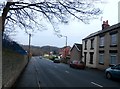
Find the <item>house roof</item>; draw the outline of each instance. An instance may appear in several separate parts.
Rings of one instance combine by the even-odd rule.
[[[64,49],[68,47],[68,48],[72,48],[69,46],[65,46],[59,49]]]
[[[104,33],[114,30],[117,28],[120,28],[120,23],[113,25],[105,29],[98,31],[87,36],[87,37],[83,39],[81,40],[85,40],[98,35]]]
[[[71,52],[73,48],[76,47],[77,50],[80,51],[82,50],[82,44],[79,44],[75,43],[71,49]]]

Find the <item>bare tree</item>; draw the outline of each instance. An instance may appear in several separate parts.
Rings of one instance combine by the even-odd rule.
[[[2,32],[4,32],[4,27],[10,31],[11,31],[15,30],[13,28],[18,26],[23,29],[25,29],[25,30],[27,33],[29,29],[30,30],[34,31],[35,29],[40,30],[45,28],[47,24],[44,23],[44,21],[46,21],[50,22],[56,32],[58,31],[55,29],[56,24],[64,23],[68,23],[70,19],[70,18],[74,19],[76,18],[85,23],[88,23],[90,19],[94,19],[93,18],[101,13],[101,11],[100,9],[95,7],[93,3],[93,2],[100,1],[98,0],[30,0],[26,2],[25,1],[19,2],[8,2],[2,5],[3,9],[2,18],[2,22],[3,28]]]

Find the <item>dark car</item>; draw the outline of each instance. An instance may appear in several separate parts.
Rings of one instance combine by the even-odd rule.
[[[115,65],[106,69],[105,72],[107,80],[108,79],[115,78],[119,78],[120,80],[120,64],[116,65]]]
[[[70,62],[70,67],[74,68],[83,69],[85,68],[85,66],[84,62],[75,60]]]
[[[53,62],[56,63],[60,63],[60,59],[59,58],[55,58]]]

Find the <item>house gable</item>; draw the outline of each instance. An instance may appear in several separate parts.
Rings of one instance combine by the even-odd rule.
[[[75,43],[71,49],[70,52],[71,50],[71,55],[70,59],[71,61],[76,60],[82,60],[82,44],[79,44]]]
[[[76,51],[81,51],[82,49],[82,44],[79,44],[75,43],[71,49],[71,51],[75,48],[78,50]]]

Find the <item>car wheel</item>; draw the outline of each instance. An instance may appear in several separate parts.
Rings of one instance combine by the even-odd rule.
[[[112,77],[112,76],[108,71],[106,74],[106,78],[109,79],[113,78]]]

